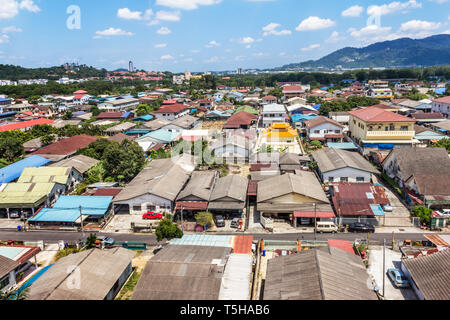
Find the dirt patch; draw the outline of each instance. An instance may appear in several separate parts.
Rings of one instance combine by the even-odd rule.
[[[202,129],[205,130],[222,130],[223,127],[225,123],[225,121],[203,121],[202,124]]]

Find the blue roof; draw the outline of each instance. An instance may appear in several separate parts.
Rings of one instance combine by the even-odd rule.
[[[338,143],[328,142],[327,145],[330,148],[342,149],[351,150],[355,150],[359,148],[352,142],[348,142]]]
[[[129,117],[131,113],[129,112],[124,112],[124,114],[120,117],[123,118],[128,118]]]
[[[294,122],[302,122],[306,121],[311,120],[319,116],[320,115],[318,115],[311,113],[309,114],[295,114],[291,116],[291,120]]]
[[[99,196],[60,196],[53,208],[44,208],[35,216],[29,219],[29,221],[40,222],[75,222],[80,216],[80,207],[81,205],[83,215],[103,216],[108,210],[110,204],[113,198],[112,196],[105,197]]]
[[[370,207],[375,216],[385,216],[385,213],[382,208],[379,204],[370,204]]]
[[[0,169],[0,183],[8,183],[15,180],[15,179],[19,178],[23,171],[27,167],[40,167],[50,162],[50,160],[40,156],[36,155],[32,155],[32,156],[16,162],[10,165]]]
[[[198,109],[195,108],[191,109],[190,114],[194,114],[197,110]]]
[[[145,137],[150,137],[164,142],[169,143],[173,141],[181,135],[180,133],[166,130],[167,129],[160,129],[155,131],[154,131],[147,134],[139,138],[139,140],[143,139]]]
[[[434,92],[438,94],[444,94],[446,92],[446,88],[437,88],[433,90],[435,91]]]
[[[78,112],[74,112],[73,115],[74,116],[79,116],[87,113],[83,111],[76,111]]]
[[[0,113],[0,118],[6,118],[12,116],[13,116],[18,113],[14,111],[12,112],[10,112]]]
[[[154,117],[152,115],[148,114],[146,115],[145,115],[138,117],[132,120],[135,121],[149,121],[153,119]]]
[[[134,130],[126,131],[125,134],[133,134],[146,133],[150,132],[150,129],[146,130],[148,129],[144,129],[140,130]]]
[[[321,104],[317,104],[313,106],[314,109],[319,110],[321,106]]]
[[[5,98],[0,98],[0,101],[11,101],[11,99]]]

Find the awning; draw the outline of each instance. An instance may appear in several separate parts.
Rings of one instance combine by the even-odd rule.
[[[257,188],[258,182],[253,180],[250,180],[248,185],[248,189],[247,194],[249,196],[256,196],[257,194]]]
[[[298,212],[294,212],[294,217],[299,218],[314,218],[315,216],[318,218],[335,218],[335,214],[332,212],[318,212],[314,213],[314,211],[300,211]]]
[[[208,202],[196,201],[177,201],[176,204],[176,210],[179,211],[182,209],[185,210],[203,210],[203,211],[207,210],[208,204]]]

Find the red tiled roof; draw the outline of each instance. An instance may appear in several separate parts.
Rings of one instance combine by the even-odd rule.
[[[348,252],[352,254],[356,254],[354,250],[351,242],[346,240],[328,239],[328,245],[335,248]]]
[[[252,247],[253,237],[251,236],[234,236],[233,247],[233,253],[238,254],[248,254],[252,253]]]
[[[51,124],[55,121],[53,120],[42,118],[38,118],[40,119],[36,119],[28,121],[21,122],[5,125],[0,127],[0,132],[10,131],[15,130],[36,126],[36,125]]]
[[[175,100],[166,100],[162,102],[164,103],[162,104],[167,105],[175,104],[178,102]]]
[[[252,122],[258,118],[258,116],[249,113],[245,111],[241,111],[237,113],[232,115],[226,122],[223,127],[225,129],[236,129],[241,127],[242,126],[250,126]]]
[[[85,94],[78,94],[74,96],[74,99],[78,99],[77,100],[82,98],[84,95]]]
[[[269,95],[264,97],[263,96],[262,100],[277,100],[277,97],[276,97]]]
[[[287,86],[283,87],[283,93],[298,92],[303,92],[302,86]]]
[[[362,109],[357,110],[349,111],[349,114],[354,116],[366,122],[415,122],[415,120],[411,118],[406,117],[393,112],[387,111],[376,106],[367,107]]]
[[[176,204],[176,208],[177,210],[181,210],[182,207],[183,209],[184,210],[207,210],[208,204],[208,202],[206,201],[177,201]]]
[[[311,128],[316,127],[316,126],[326,122],[333,124],[339,127],[343,128],[344,126],[338,122],[332,119],[327,118],[322,116],[320,116],[311,120],[305,121],[305,125],[307,128]]]
[[[439,98],[432,101],[435,102],[449,104],[450,104],[450,96],[446,96],[446,97]]]
[[[95,141],[99,139],[96,137],[85,135],[79,135],[58,141],[36,151],[32,155],[39,154],[68,155],[72,154],[79,150],[79,149],[84,148],[90,145],[90,144]]]
[[[97,119],[120,119],[123,115],[125,113],[121,112],[101,112],[97,117]]]
[[[274,163],[259,163],[255,164],[251,164],[250,167],[250,171],[254,171],[271,170],[276,170],[278,169],[278,165]]]
[[[250,180],[248,185],[248,189],[247,194],[249,196],[255,196],[257,195],[257,191],[258,181]]]
[[[86,94],[89,92],[82,90],[77,90],[79,91],[76,91],[72,94]]]
[[[161,108],[153,112],[154,113],[179,113],[187,109],[188,107],[184,105],[180,104],[175,104],[171,105],[163,106]]]
[[[123,189],[121,188],[100,188],[102,189],[98,189],[91,195],[94,196],[110,196],[114,197],[120,193]]]

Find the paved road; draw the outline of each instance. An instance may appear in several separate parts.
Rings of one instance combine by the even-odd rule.
[[[31,241],[38,241],[42,240],[47,243],[56,242],[63,240],[69,242],[75,242],[82,238],[82,233],[70,232],[37,231],[29,232],[5,231],[0,231],[0,240]],[[242,235],[252,235],[255,240],[265,239],[266,240],[314,240],[314,234],[310,233],[268,234],[250,234],[246,233]],[[114,238],[118,242],[144,242],[150,245],[157,245],[156,235],[125,234],[121,233],[112,233],[108,234],[102,233],[102,235],[107,235]],[[337,234],[317,234],[317,240],[335,239],[348,240],[352,241],[356,239],[366,239],[368,234],[358,233],[341,233]],[[418,233],[395,233],[395,240],[403,240],[407,239],[414,240],[425,240],[424,234]],[[387,243],[391,243],[392,233],[376,233],[370,235],[370,241],[374,243],[382,243],[385,238]],[[227,235],[241,235],[241,233],[231,233]]]

